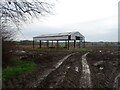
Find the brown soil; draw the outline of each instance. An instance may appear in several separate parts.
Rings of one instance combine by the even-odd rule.
[[[38,88],[78,88],[80,84],[79,82],[80,80],[81,72],[82,71],[81,68],[81,58],[82,54],[78,53],[80,54],[76,54],[67,59],[59,68],[54,71],[47,77],[38,85]],[[75,71],[75,67],[79,67],[79,70],[80,72],[77,72]]]
[[[114,80],[116,76],[120,73],[120,66],[119,68],[120,63],[119,59],[117,58],[119,58],[119,54],[117,49],[110,48],[108,49],[101,49],[95,50],[89,53],[87,59],[88,63],[89,62],[91,73],[92,80],[93,84],[93,88],[113,88],[114,84]]]
[[[33,73],[35,74],[27,74],[16,77],[15,78],[8,81],[4,81],[3,83],[3,87],[5,88],[9,87],[8,88],[14,87],[12,88],[23,88],[25,87],[30,88],[28,87],[37,88],[78,88],[82,87],[81,77],[82,75],[82,62],[81,64],[82,59],[80,58],[87,52],[80,52],[75,54],[66,59],[56,70],[54,66],[60,59],[69,54],[73,52],[67,51],[61,51],[55,52],[57,51],[52,52],[50,51],[48,52],[40,52],[38,53],[34,52],[26,58],[33,58],[36,64],[40,65],[39,66],[38,70]],[[87,56],[87,60],[91,73],[92,88],[113,88],[114,84],[115,78],[120,72],[120,61],[117,59],[120,57],[119,55],[119,51],[115,48],[96,48],[98,49],[93,49]],[[49,75],[48,75],[40,81],[39,79],[43,76],[45,71],[49,71],[52,70]],[[78,70],[75,69],[78,68]]]
[[[57,50],[49,51],[49,49],[46,53],[46,51],[35,52],[37,51],[31,51],[27,52],[27,50],[25,54],[15,54],[15,56],[20,57],[21,60],[34,60],[34,62],[38,65],[38,69],[32,73],[25,74],[17,76],[9,80],[3,81],[2,83],[2,87],[5,88],[26,88],[33,87],[34,82],[35,82],[44,74],[43,72],[48,70],[54,68],[54,65],[62,58],[70,53],[73,53],[70,51],[66,51],[65,53],[64,49],[62,52],[62,50],[58,50],[58,52],[55,51]]]

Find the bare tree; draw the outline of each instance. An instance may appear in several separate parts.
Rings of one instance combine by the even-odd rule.
[[[54,5],[52,4],[54,3],[51,4],[50,0],[0,0],[0,40],[2,40],[2,46],[3,44],[2,51],[2,55],[3,67],[4,65],[6,66],[10,61],[11,56],[11,52],[9,52],[13,49],[14,45],[12,41],[13,40],[17,30],[15,30],[9,25],[13,25],[14,22],[14,25],[19,26],[19,23],[20,25],[22,21],[23,22],[30,20],[34,17],[38,17],[39,15],[43,16],[49,13],[51,13],[51,11]]]
[[[46,13],[51,13],[51,10],[54,5],[50,3],[50,0],[46,1],[48,0],[1,0],[0,3],[0,17],[1,21],[6,21],[10,20],[16,24],[21,22],[22,21],[26,21],[33,17],[38,17],[38,15],[43,15],[41,16],[48,14]]]
[[[0,33],[3,41],[12,41],[15,37],[16,33],[16,29],[15,31],[14,28],[12,26],[8,25],[5,23],[1,25],[3,26],[0,27]]]
[[[5,23],[1,23],[3,24],[0,26],[0,34],[1,36],[0,37],[3,37],[1,38],[2,42],[2,63],[3,67],[7,66],[11,61],[12,53],[15,48],[15,46],[13,40],[15,36],[16,33],[14,32],[16,32],[13,28],[13,27]]]

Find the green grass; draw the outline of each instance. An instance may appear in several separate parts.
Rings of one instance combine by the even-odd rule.
[[[80,48],[80,50],[79,48],[80,52],[88,52],[92,50],[93,49],[85,48]]]
[[[30,73],[34,71],[37,67],[37,65],[32,61],[23,61],[17,60],[13,63],[15,63],[15,65],[10,67],[4,68],[2,74],[2,78],[3,80],[7,80],[12,78],[21,74],[28,73]]]
[[[0,67],[0,82],[2,79],[2,67]]]

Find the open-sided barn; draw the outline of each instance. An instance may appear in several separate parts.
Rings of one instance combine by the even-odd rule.
[[[66,47],[68,47],[69,50],[69,43],[70,41],[74,41],[74,49],[76,45],[76,39],[78,41],[79,39],[79,47],[85,47],[85,38],[81,33],[77,32],[65,32],[67,33],[62,33],[50,34],[42,35],[34,37],[33,38],[33,46],[34,48],[34,43],[35,41],[39,41],[40,43],[39,45],[41,49],[41,43],[43,41],[47,41],[47,47],[49,47],[49,41],[52,41],[53,44],[53,41],[57,41],[57,45],[58,47],[59,41],[66,41],[66,45],[65,43]]]

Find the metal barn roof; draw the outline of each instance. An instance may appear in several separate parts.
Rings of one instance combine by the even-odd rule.
[[[60,33],[50,34],[46,34],[34,37],[32,38],[35,40],[63,40],[68,39],[68,36],[72,37],[70,38],[74,40],[76,36],[81,38],[84,39],[84,37],[81,33],[77,32],[66,32],[64,33]]]

